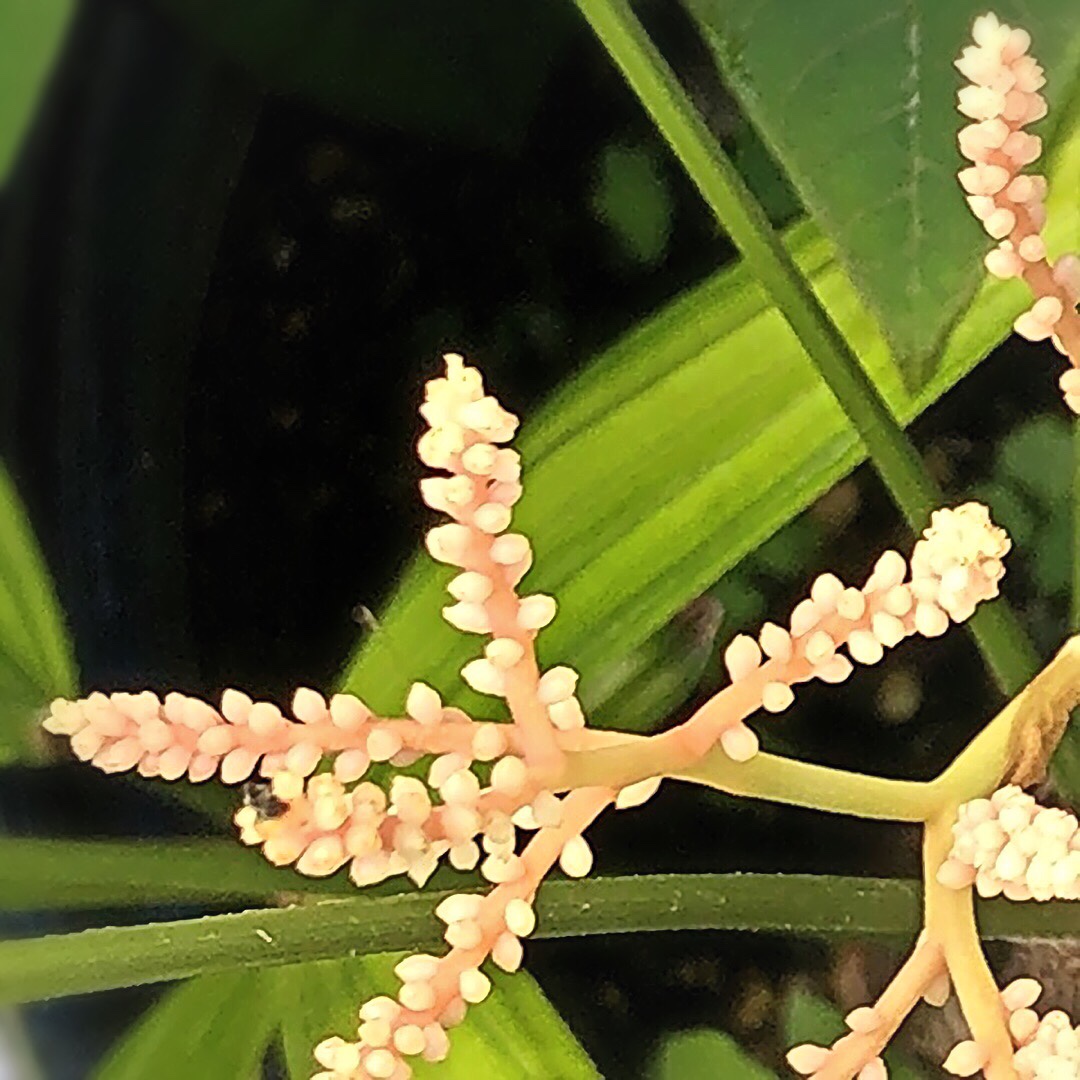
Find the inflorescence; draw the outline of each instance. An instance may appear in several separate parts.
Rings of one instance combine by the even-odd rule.
[[[1016,319],[1015,332],[1034,342],[1049,338],[1071,365],[1059,380],[1068,407],[1080,414],[1080,319],[1075,308],[1080,297],[1080,257],[1067,253],[1051,263],[1042,234],[1046,218],[1044,203],[1047,187],[1045,176],[1020,171],[1036,162],[1042,153],[1042,139],[1024,129],[1047,116],[1047,102],[1039,92],[1045,85],[1044,71],[1028,51],[1032,40],[1026,31],[1003,24],[991,13],[974,20],[974,44],[965,48],[955,66],[970,83],[958,92],[958,110],[973,121],[959,135],[960,153],[973,164],[958,173],[971,210],[998,245],[985,256],[986,268],[999,279],[1022,278],[1036,298],[1031,308]]]
[[[519,422],[485,391],[480,372],[448,354],[443,376],[427,382],[418,457],[436,473],[420,482],[424,503],[451,519],[426,533],[427,552],[455,569],[442,615],[455,628],[484,642],[460,674],[471,689],[504,703],[511,722],[471,717],[422,681],[411,685],[400,716],[378,716],[357,696],[298,689],[287,712],[232,688],[215,705],[178,693],[93,693],[83,700],[53,702],[44,729],[67,739],[75,756],[109,773],[133,770],[147,778],[251,784],[234,818],[242,843],[259,848],[270,862],[317,878],[345,869],[358,887],[402,874],[421,887],[444,858],[456,871],[479,871],[490,891],[453,893],[435,908],[448,949],[443,955],[412,954],[397,964],[398,992],[363,1003],[353,1038],[329,1037],[315,1048],[320,1080],[408,1080],[411,1060],[440,1061],[450,1052],[449,1031],[492,990],[485,963],[511,973],[523,964],[523,941],[536,929],[536,890],[556,865],[571,878],[589,874],[594,855],[583,833],[604,809],[641,806],[668,776],[695,779],[692,768],[718,752],[730,772],[760,754],[748,718],[786,711],[799,684],[812,680],[837,684],[913,634],[935,639],[997,594],[1011,542],[979,503],[938,510],[909,556],[886,551],[860,587],[821,574],[786,622],[734,637],[723,656],[730,681],[683,723],[650,738],[591,731],[577,693],[578,673],[566,664],[541,669],[533,644],[558,611],[552,596],[517,591],[534,561],[530,541],[510,527],[522,491],[520,457],[509,445]],[[986,995],[964,935],[974,935],[970,893],[1022,901],[1080,897],[1080,829],[1072,813],[1040,807],[1015,785],[990,793],[952,806],[944,825],[926,816],[928,852],[943,826],[952,838],[927,865],[927,925],[907,960],[878,1000],[848,1014],[848,1033],[830,1047],[804,1045],[788,1055],[795,1072],[823,1080],[880,1080],[887,1075],[881,1052],[909,1011],[922,999],[941,1004],[954,983],[974,1036],[952,1050],[943,1067],[954,1075],[1069,1080],[1080,1077],[1080,1037],[1065,1013],[1032,1011],[1041,988],[1030,978]],[[975,122],[960,134],[960,151],[975,164],[960,173],[970,206],[999,245],[986,259],[992,274],[1024,277],[1038,298],[1015,328],[1032,339],[1051,337],[1074,364],[1080,362],[1075,306],[1080,290],[1080,261],[1069,255],[1049,264],[1041,235],[1045,181],[1019,171],[1040,156],[1040,142],[1023,127],[1045,115],[1042,71],[1028,54],[1029,37],[988,15],[975,21],[974,38],[956,65],[973,84],[960,92],[960,109]],[[1080,413],[1080,370],[1061,379],[1069,406]],[[382,784],[368,775],[374,763],[409,770]]]

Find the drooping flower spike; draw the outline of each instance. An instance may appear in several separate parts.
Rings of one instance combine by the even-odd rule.
[[[958,173],[969,207],[998,245],[985,258],[986,269],[999,278],[1022,277],[1035,297],[1032,307],[1015,321],[1015,332],[1035,342],[1049,338],[1072,365],[1059,379],[1068,407],[1080,414],[1080,319],[1075,308],[1080,297],[1080,257],[1067,253],[1051,263],[1042,234],[1045,221],[1046,180],[1043,175],[1021,171],[1036,162],[1042,153],[1042,139],[1024,129],[1047,116],[1047,104],[1040,91],[1046,83],[1043,70],[1028,52],[1031,42],[1028,32],[1001,23],[993,13],[976,18],[973,29],[974,44],[965,48],[955,66],[970,83],[958,92],[958,110],[973,121],[959,132],[960,153],[973,163]]]

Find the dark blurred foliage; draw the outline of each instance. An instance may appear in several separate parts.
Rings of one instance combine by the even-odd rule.
[[[281,696],[298,683],[328,685],[363,631],[359,604],[377,612],[423,529],[409,447],[417,433],[416,400],[440,350],[451,346],[475,358],[511,409],[527,415],[550,389],[638,319],[730,259],[732,252],[596,43],[578,26],[554,54],[539,104],[515,153],[346,122],[300,100],[269,96],[172,22],[131,0],[86,0],[4,203],[0,286],[5,396],[2,449],[28,502],[73,628],[86,685],[169,684],[207,694],[233,683]],[[718,1024],[778,1064],[778,994],[800,971],[835,991],[851,983],[851,953],[779,937],[683,933],[536,944],[529,965],[607,1077],[637,1076],[665,1030]],[[1008,344],[915,426],[915,439],[951,493],[995,489],[1037,555],[1015,558],[1006,584],[1047,650],[1058,640],[1068,555],[1044,556],[1059,500],[1038,464],[1065,435],[1055,420],[1025,420],[1058,408],[1051,379],[1033,380],[1024,350]],[[932,775],[999,703],[969,640],[957,633],[940,643],[912,643],[844,688],[809,687],[796,712],[764,728],[765,744],[820,761],[911,777]],[[912,875],[918,866],[913,833],[671,788],[646,813],[604,819],[595,832],[602,871],[740,869]],[[712,590],[725,612],[718,644],[752,620],[786,611],[812,574],[828,568],[856,579],[884,546],[909,542],[879,482],[861,468]],[[1,794],[9,829],[67,835],[144,834],[202,827],[86,770],[66,769],[21,778]],[[698,41],[670,3],[650,8],[656,34],[779,224],[797,212],[793,197],[717,82]],[[34,1031],[50,1078],[80,1077],[152,991],[110,994],[32,1009]],[[721,677],[712,664],[700,693]]]

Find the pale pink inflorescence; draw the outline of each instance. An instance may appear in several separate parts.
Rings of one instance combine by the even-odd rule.
[[[512,972],[522,963],[522,940],[535,928],[534,897],[543,877],[557,865],[570,877],[589,873],[594,856],[582,832],[606,806],[637,807],[655,793],[662,777],[645,777],[618,790],[588,787],[556,795],[563,750],[596,745],[576,695],[578,673],[562,664],[541,672],[534,653],[535,634],[556,615],[551,597],[516,593],[533,560],[529,541],[508,529],[521,489],[519,456],[506,446],[518,422],[484,391],[480,374],[453,355],[446,358],[446,376],[429,382],[421,412],[430,426],[417,444],[422,461],[445,474],[422,481],[424,501],[454,519],[429,531],[426,545],[435,559],[458,568],[443,617],[461,631],[488,637],[483,654],[465,665],[461,676],[475,691],[506,700],[513,724],[474,720],[424,683],[412,684],[401,717],[381,718],[351,694],[326,698],[307,687],[296,692],[289,717],[274,704],[226,690],[218,708],[180,694],[94,694],[79,702],[55,701],[44,727],[69,738],[77,755],[107,771],[137,770],[145,776],[241,782],[257,772],[271,783],[248,793],[235,818],[243,843],[261,847],[266,859],[315,877],[345,869],[361,887],[400,873],[422,886],[444,857],[457,870],[478,869],[494,887],[487,895],[455,894],[438,906],[449,953],[408,957],[396,969],[402,985],[396,999],[379,997],[361,1007],[356,1040],[328,1038],[316,1049],[322,1080],[408,1080],[412,1060],[440,1061],[449,1052],[448,1030],[491,991],[484,963]],[[886,551],[861,589],[846,586],[831,573],[818,578],[785,627],[766,623],[757,640],[744,635],[733,640],[724,657],[733,682],[665,739],[689,731],[701,754],[717,741],[733,760],[747,760],[757,752],[757,738],[743,721],[758,709],[778,713],[793,703],[792,686],[814,678],[837,683],[913,633],[935,638],[997,592],[1009,540],[979,504],[937,511],[908,559]],[[881,1080],[885,1068],[873,1049],[878,1014],[869,1006],[848,1017],[855,1045],[795,1048],[793,1067],[812,1076],[835,1054],[861,1053],[860,1080]],[[407,767],[423,760],[422,774],[395,776],[386,788],[365,779],[372,762]]]
[[[545,783],[562,760],[561,740],[578,737],[586,719],[576,695],[577,673],[566,665],[539,671],[532,643],[555,614],[555,601],[542,593],[519,597],[515,589],[533,561],[529,541],[509,530],[513,506],[521,496],[519,456],[507,447],[518,421],[485,392],[479,372],[450,354],[444,377],[429,381],[421,413],[430,426],[417,444],[421,460],[446,474],[421,481],[423,500],[454,519],[429,531],[426,547],[437,560],[459,567],[443,615],[456,629],[489,637],[483,655],[466,665],[461,676],[475,690],[507,700],[513,724],[474,720],[422,682],[411,685],[401,717],[379,718],[356,696],[337,694],[328,701],[312,688],[297,690],[289,718],[277,705],[228,689],[217,707],[179,693],[93,694],[81,701],[55,701],[43,723],[46,730],[68,738],[76,755],[111,773],[134,769],[144,776],[202,781],[218,773],[225,783],[236,784],[259,773],[270,785],[245,790],[245,803],[234,816],[243,843],[261,846],[268,861],[317,877],[345,868],[360,887],[402,873],[423,886],[444,856],[456,870],[477,869],[494,887],[488,895],[455,894],[438,906],[449,951],[445,957],[410,956],[396,968],[402,984],[397,1000],[381,997],[362,1006],[356,1041],[328,1038],[315,1050],[325,1078],[407,1080],[410,1059],[441,1060],[450,1049],[446,1032],[489,993],[491,982],[480,966],[488,960],[508,973],[522,964],[522,941],[536,926],[532,902],[541,879],[557,864],[568,877],[588,874],[594,857],[582,832],[607,805],[638,806],[656,791],[661,778],[648,778],[617,791],[585,788],[561,799]],[[422,775],[395,775],[386,789],[364,778],[373,762],[408,767],[424,759]],[[521,848],[520,832],[533,834]]]
[[[938,880],[949,887],[964,888],[973,885],[984,898],[1002,895],[1012,900],[1080,900],[1080,824],[1074,815],[1064,810],[1043,807],[1014,784],[996,791],[989,799],[977,799],[961,805],[953,830],[954,840],[949,856],[938,871]]]
[[[447,622],[463,631],[491,637],[481,656],[464,665],[461,676],[476,691],[506,699],[528,742],[526,756],[537,762],[557,756],[553,731],[584,727],[584,714],[576,696],[577,672],[561,665],[539,673],[532,640],[556,616],[556,601],[545,593],[518,597],[516,587],[533,562],[528,538],[510,531],[512,508],[522,494],[520,455],[501,445],[513,436],[518,420],[485,393],[480,372],[465,365],[459,355],[446,356],[446,377],[429,381],[421,413],[430,426],[417,445],[423,463],[450,474],[423,479],[420,491],[426,504],[453,517],[453,523],[437,526],[427,534],[427,547],[434,558],[462,569],[447,587],[455,602],[442,610]]]
[[[1042,993],[1042,986],[1034,978],[1021,978],[1010,983],[1001,993],[1002,1007],[1014,1048],[1013,1065],[1020,1080],[1076,1080],[1080,1075],[1080,1032],[1063,1010],[1050,1010],[1040,1017],[1032,1007]],[[975,1040],[966,1040],[953,1048],[942,1066],[950,1074],[963,1077],[974,1076],[982,1070],[989,1060],[988,1054]]]
[[[850,675],[855,664],[873,665],[882,659],[885,650],[914,634],[937,638],[953,623],[968,619],[979,602],[996,596],[1004,571],[1003,558],[1012,545],[1004,531],[993,524],[985,507],[974,502],[937,511],[907,560],[896,550],[883,553],[862,588],[847,586],[832,573],[818,576],[807,597],[794,608],[787,628],[766,622],[756,639],[746,634],[735,637],[726,650],[725,663],[733,685],[719,694],[688,723],[713,728],[723,750],[735,760],[746,760],[756,754],[759,741],[743,720],[759,707],[770,713],[780,713],[794,702],[793,684],[815,679],[838,684]]]
[[[1024,129],[1047,115],[1047,103],[1039,92],[1045,84],[1043,70],[1028,52],[1031,41],[1027,32],[1001,23],[992,13],[976,18],[973,29],[974,45],[965,48],[955,67],[972,83],[958,92],[958,110],[973,121],[959,133],[960,153],[973,164],[958,173],[970,207],[989,235],[1000,243],[985,258],[986,269],[999,278],[1023,277],[1036,298],[1033,306],[1015,321],[1015,331],[1033,342],[1049,338],[1072,365],[1059,380],[1067,405],[1080,413],[1080,319],[1075,311],[1080,294],[1080,258],[1069,253],[1050,263],[1042,235],[1045,218],[1046,179],[1041,175],[1021,172],[1041,156],[1042,140]]]
[[[138,771],[142,776],[203,782],[218,773],[226,784],[237,784],[257,773],[266,778],[284,770],[301,777],[312,774],[325,755],[336,755],[335,772],[341,779],[358,780],[373,760],[404,764],[424,754],[456,752],[482,758],[476,748],[491,750],[490,757],[516,745],[517,734],[505,724],[472,724],[462,711],[443,707],[431,689],[415,683],[408,700],[406,715],[399,719],[379,718],[354,695],[337,694],[328,701],[312,688],[299,688],[292,702],[293,719],[271,701],[254,701],[240,690],[225,690],[217,707],[175,691],[160,698],[152,692],[107,694],[96,692],[79,701],[55,700],[42,724],[48,732],[69,738],[75,755],[107,772]]]
[[[533,902],[537,886],[558,859],[564,871],[576,877],[588,872],[593,859],[580,833],[610,801],[612,793],[583,788],[567,797],[558,824],[542,825],[520,855],[520,872],[485,896],[469,893],[452,894],[438,905],[435,916],[445,925],[444,936],[451,950],[441,958],[422,953],[406,957],[394,969],[402,984],[395,999],[381,996],[361,1006],[356,1040],[351,1043],[335,1036],[319,1044],[314,1054],[326,1071],[317,1074],[315,1080],[366,1080],[371,1077],[405,1080],[413,1074],[409,1058],[439,1061],[449,1052],[448,1030],[464,1020],[469,1006],[482,1002],[491,991],[491,980],[480,968],[487,959],[505,972],[517,971],[523,959],[522,939],[532,934],[537,922]]]

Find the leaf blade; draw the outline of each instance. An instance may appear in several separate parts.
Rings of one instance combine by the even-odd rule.
[[[962,120],[953,109],[959,81],[951,63],[969,37],[972,13],[968,5],[917,0],[881,7],[845,0],[818,10],[785,0],[754,4],[741,0],[684,0],[704,32],[723,73],[825,231],[837,245],[841,260],[878,316],[911,387],[922,388],[934,372],[932,355],[975,291],[980,276],[979,255],[985,244],[954,179],[960,163],[954,136]],[[1058,94],[1074,85],[1077,75],[1077,34],[1071,6],[1058,0],[1038,0],[1028,4],[1005,4],[999,15],[1032,31],[1037,52]]]
[[[72,11],[72,0],[15,0],[0,8],[0,183],[4,179],[23,137]]]
[[[240,971],[196,978],[168,992],[162,1001],[149,1010],[114,1048],[95,1073],[95,1080],[145,1080],[149,1075],[167,1080],[183,1080],[192,1076],[224,1076],[242,1078],[255,1077],[273,1030],[276,1013],[271,997],[275,989],[273,979]]]
[[[437,947],[440,938],[430,910],[448,893],[412,893],[394,897],[310,900],[292,906],[129,927],[113,927],[19,941],[0,941],[0,1003],[13,1003],[240,969],[246,970],[386,951]],[[918,886],[912,881],[794,875],[722,874],[718,875],[655,875],[545,884],[538,897],[539,937],[677,929],[734,929],[827,935],[914,935],[919,921]],[[992,902],[981,905],[980,918],[984,938],[1031,936],[1080,938],[1080,907],[1062,902],[1030,907]]]

